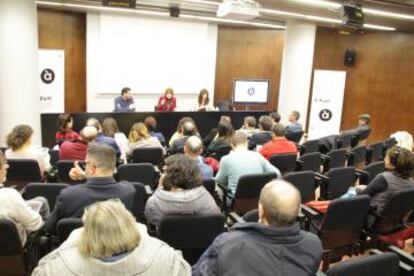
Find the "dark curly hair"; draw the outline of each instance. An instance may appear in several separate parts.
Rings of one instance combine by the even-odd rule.
[[[414,168],[414,154],[410,151],[406,149],[396,146],[394,146],[387,151],[387,154],[389,158],[390,162],[395,168],[394,173],[399,176],[405,179],[407,179],[413,176]]]
[[[166,158],[165,162],[166,168],[165,173],[165,177],[163,183],[164,190],[169,191],[173,188],[180,188],[185,190],[189,190],[198,187],[202,185],[202,179],[201,172],[195,161],[186,156],[182,154],[177,154]]]
[[[9,148],[10,147],[14,151],[18,149],[28,141],[31,137],[33,133],[33,129],[28,125],[18,125],[13,128],[13,130],[7,135],[6,140],[6,142]]]

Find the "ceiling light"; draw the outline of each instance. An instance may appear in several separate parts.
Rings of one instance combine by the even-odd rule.
[[[388,31],[396,31],[396,28],[392,27],[385,26],[372,24],[363,24],[364,28],[377,30]]]
[[[329,8],[338,9],[342,7],[343,6],[339,3],[323,0],[294,0],[294,2],[298,2],[298,3],[310,5],[324,7]]]
[[[218,2],[215,2],[206,0],[183,0],[181,1],[195,3],[199,4],[203,4],[210,5],[218,6],[222,3]]]
[[[198,20],[211,22],[224,23],[241,25],[254,26],[266,28],[279,29],[285,29],[285,26],[283,25],[274,24],[268,23],[254,22],[237,20],[225,19],[213,17],[191,15],[184,14],[180,15],[181,18]]]
[[[414,16],[412,15],[400,13],[391,12],[368,8],[363,8],[363,12],[366,14],[368,14],[378,16],[393,18],[397,19],[414,20]]]

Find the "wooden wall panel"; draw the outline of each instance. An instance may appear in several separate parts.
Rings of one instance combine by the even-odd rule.
[[[372,117],[373,132],[369,140],[373,141],[386,138],[392,133],[399,130],[405,130],[414,133],[414,55],[414,34],[404,33],[386,33],[382,32],[351,36],[341,36],[334,30],[321,28],[317,31],[314,62],[314,69],[347,70],[347,76],[341,129],[347,129],[356,125],[358,113],[370,113]],[[356,51],[356,64],[352,67],[347,67],[343,65],[345,49],[353,47]]]
[[[233,81],[237,78],[263,78],[271,80],[271,91],[268,104],[262,105],[250,105],[248,109],[255,110],[276,110],[278,98],[283,49],[283,31],[252,29],[220,26],[218,30],[218,38],[215,85],[215,103],[224,100],[231,100],[233,95]],[[236,109],[244,109],[245,106],[238,105]]]
[[[38,9],[39,48],[54,49],[65,49],[65,112],[86,112],[86,14],[66,11],[61,11],[45,9]]]

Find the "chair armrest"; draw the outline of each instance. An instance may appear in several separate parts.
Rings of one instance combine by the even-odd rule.
[[[403,250],[395,246],[391,245],[389,247],[388,245],[388,250],[398,255],[399,259],[403,262],[411,266],[414,266],[414,257],[410,254]]]
[[[330,180],[329,177],[320,173],[315,172],[314,175],[315,175],[315,179],[319,181],[328,181]]]
[[[322,214],[315,210],[303,204],[301,204],[301,213],[307,217],[311,217],[312,218],[317,217],[322,215]]]
[[[357,176],[360,180],[360,184],[364,184],[367,185],[369,174],[368,172],[360,169],[356,169],[356,174]]]
[[[229,218],[237,223],[243,223],[246,221],[243,218],[236,213],[234,212],[230,212],[229,214]]]
[[[144,186],[145,188],[146,193],[149,197],[150,196],[153,194],[153,191],[150,186],[146,185]]]

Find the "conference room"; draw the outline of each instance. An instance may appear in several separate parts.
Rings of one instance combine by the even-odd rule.
[[[414,159],[413,146],[414,120],[412,114],[414,78],[414,2],[408,0],[35,0],[0,0],[0,245],[0,275],[365,275],[414,275]]]

